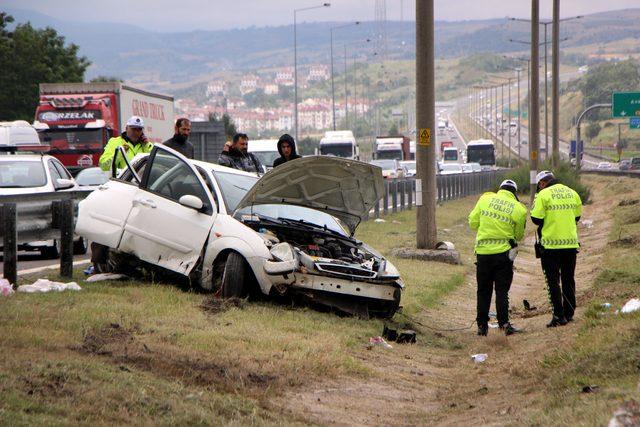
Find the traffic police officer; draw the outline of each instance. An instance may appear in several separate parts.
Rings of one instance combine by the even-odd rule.
[[[539,240],[535,253],[541,258],[541,263],[553,309],[553,316],[547,327],[562,326],[573,320],[576,305],[574,276],[578,249],[577,223],[582,213],[582,202],[576,191],[558,182],[551,171],[541,171],[536,178],[538,188],[531,213],[532,220],[538,227],[537,235]],[[561,279],[562,287],[558,286]]]
[[[496,310],[499,327],[504,330],[507,336],[521,331],[510,324],[508,310],[508,294],[513,278],[513,264],[517,250],[517,242],[523,238],[526,220],[527,210],[517,197],[517,184],[511,180],[506,180],[501,183],[498,193],[488,192],[483,194],[468,217],[470,227],[477,230],[475,249],[477,257],[477,315],[478,335],[486,336],[488,331],[489,310],[494,286],[496,295]]]
[[[149,153],[153,147],[153,143],[149,142],[143,132],[144,126],[143,119],[137,116],[133,116],[126,122],[126,130],[120,136],[111,138],[105,147],[104,151],[99,160],[99,164],[102,170],[109,171],[112,164],[116,149],[121,146],[124,148],[128,161],[132,160],[136,154],[143,153]],[[117,167],[118,169],[126,167],[124,160],[119,157]]]

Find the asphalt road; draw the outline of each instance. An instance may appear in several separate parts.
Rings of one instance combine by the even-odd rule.
[[[18,257],[18,271],[28,270],[39,267],[50,266],[59,267],[60,263],[60,259],[45,259],[37,252],[19,252]],[[91,255],[89,249],[86,255],[74,255],[74,262],[84,260],[89,260]],[[0,272],[2,274],[4,265],[3,261],[3,257],[0,256]]]

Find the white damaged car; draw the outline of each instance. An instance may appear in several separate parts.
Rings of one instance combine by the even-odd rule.
[[[357,226],[383,194],[384,186],[380,168],[357,161],[333,157],[312,156],[285,163],[260,178],[253,174],[205,162],[190,160],[175,151],[157,144],[150,154],[135,158],[117,178],[112,178],[80,203],[76,233],[94,242],[107,246],[113,255],[132,254],[136,260],[178,273],[223,297],[243,297],[258,289],[264,294],[300,295],[315,302],[354,314],[391,317],[398,308],[404,285],[396,268],[378,252],[353,237]]]

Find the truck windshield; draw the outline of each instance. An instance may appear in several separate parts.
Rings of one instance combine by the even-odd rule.
[[[353,157],[353,144],[349,142],[341,143],[320,144],[320,154],[323,155],[333,155],[333,156],[349,158]]]
[[[493,145],[484,145],[476,146],[469,145],[467,148],[467,162],[472,163],[478,163],[483,166],[495,165],[495,151]]]
[[[273,167],[274,162],[280,155],[278,151],[249,151],[256,156],[262,165],[269,167]]]
[[[402,151],[400,150],[386,150],[382,151],[378,151],[376,155],[378,159],[393,159],[402,160]]]
[[[445,150],[444,153],[444,160],[458,160],[458,154],[457,150]]]
[[[70,129],[66,130],[56,129],[41,131],[39,136],[42,143],[50,145],[52,149],[96,148],[101,148],[106,144],[105,132],[103,128],[97,129]]]

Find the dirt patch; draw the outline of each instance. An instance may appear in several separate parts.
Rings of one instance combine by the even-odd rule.
[[[621,200],[618,205],[621,206],[631,206],[640,203],[640,200],[638,199],[623,199],[625,200]]]
[[[637,236],[626,236],[610,242],[610,245],[616,247],[635,247],[640,241],[639,237]]]
[[[126,328],[114,322],[86,333],[81,344],[73,349],[82,353],[107,357],[123,371],[128,372],[134,369],[144,370],[159,377],[180,381],[188,385],[203,387],[233,393],[241,391],[257,397],[264,394],[281,383],[277,377],[268,373],[252,371],[234,362],[216,362],[209,360],[203,355],[192,355],[182,354],[172,346],[151,343],[136,327]]]
[[[212,314],[218,314],[226,311],[233,308],[243,309],[247,303],[247,300],[245,299],[235,297],[224,299],[217,297],[210,297],[205,299],[200,306],[201,309],[207,313]]]
[[[51,398],[72,397],[77,391],[77,387],[82,381],[79,375],[70,372],[63,366],[48,363],[44,366],[37,366],[29,362],[31,366],[29,371],[35,372],[27,377],[25,376],[19,378],[23,384],[23,388],[28,395],[36,395],[46,399]]]

